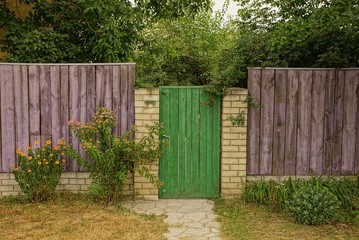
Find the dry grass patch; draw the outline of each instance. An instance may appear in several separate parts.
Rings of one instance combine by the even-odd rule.
[[[18,198],[8,198],[0,200],[0,239],[4,240],[35,239],[51,239],[76,240],[81,239],[85,240],[100,239],[124,239],[128,240],[137,239],[144,239],[153,240],[164,239],[162,234],[167,231],[167,226],[163,221],[163,217],[149,216],[135,214],[119,208],[104,206],[94,203],[86,199],[84,195],[65,194],[52,201],[36,204],[29,204]]]
[[[240,201],[236,200],[220,200],[216,202],[216,211],[219,216],[219,221],[221,222],[223,239],[248,240],[262,239],[271,240],[283,239],[322,240],[344,239],[349,240],[359,239],[359,226],[357,225],[341,224],[339,223],[331,225],[311,226],[300,225],[293,222],[294,221],[281,213],[272,212],[263,207],[249,204],[244,204]]]

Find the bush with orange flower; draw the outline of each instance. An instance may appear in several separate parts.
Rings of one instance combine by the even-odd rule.
[[[13,174],[15,175],[15,179],[18,183],[22,191],[30,201],[34,202],[47,200],[52,195],[55,190],[65,164],[64,153],[63,153],[60,145],[56,145],[52,146],[50,140],[47,140],[41,148],[39,141],[35,139],[34,144],[36,146],[33,150],[28,144],[24,153],[21,148],[18,148],[16,152],[18,157],[18,166],[12,170]]]

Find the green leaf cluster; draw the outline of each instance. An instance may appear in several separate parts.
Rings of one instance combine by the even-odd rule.
[[[295,192],[293,196],[292,200],[287,203],[287,209],[294,218],[296,222],[303,224],[310,225],[318,225],[328,223],[333,221],[337,219],[338,215],[339,206],[339,202],[335,195],[326,188],[319,188],[315,186],[311,185],[308,187],[302,188]]]
[[[200,9],[209,8],[210,0],[197,0],[185,1],[173,0],[169,1],[151,0],[137,0],[133,1],[127,0],[116,1],[104,0],[69,0],[41,1],[33,0],[21,1],[21,4],[26,4],[32,9],[27,17],[16,16],[15,12],[9,9],[6,0],[0,0],[0,28],[6,31],[6,36],[3,49],[7,54],[6,61],[13,62],[34,62],[38,63],[47,62],[59,63],[64,62],[122,62],[128,60],[135,44],[139,41],[139,31],[161,18],[171,19],[181,16],[190,16],[197,13]]]
[[[234,58],[228,64],[235,64],[240,67],[239,72],[247,73],[247,67],[326,67],[336,68],[347,67],[357,67],[359,63],[359,14],[359,5],[357,0],[315,0],[311,1],[297,0],[238,0],[239,7],[238,17],[235,21],[238,27],[238,33],[235,47],[226,54]],[[244,84],[246,83],[246,75],[240,75],[233,71],[231,76]]]

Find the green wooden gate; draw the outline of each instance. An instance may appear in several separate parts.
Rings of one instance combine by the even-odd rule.
[[[208,96],[201,87],[160,87],[160,120],[164,125],[164,133],[161,138],[167,138],[170,146],[164,150],[163,156],[160,160],[160,177],[165,183],[159,192],[159,198],[204,198],[215,197],[219,195],[220,172],[220,99],[216,99],[213,103],[210,103]]]

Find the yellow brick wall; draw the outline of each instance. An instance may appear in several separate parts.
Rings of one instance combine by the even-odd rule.
[[[145,126],[153,124],[155,122],[159,122],[159,89],[155,89],[151,91],[144,89],[135,89],[135,124],[137,127],[138,131],[136,134],[136,139],[140,139],[147,134],[147,130]],[[134,178],[134,193],[136,198],[150,199],[154,200],[158,199],[158,188],[152,185],[146,178],[142,177],[137,173],[135,173]],[[158,161],[157,163],[146,166],[151,170],[150,172],[158,176]]]
[[[92,180],[89,173],[79,172],[63,172],[59,181],[57,188],[57,190],[61,191],[80,192],[86,192],[88,188],[91,184]],[[13,195],[17,195],[21,194],[21,190],[16,181],[12,173],[0,173],[0,197],[4,196]],[[133,197],[133,175],[134,174],[130,173],[127,178],[126,183],[123,190],[123,194],[127,197]]]
[[[247,146],[246,126],[243,127],[233,126],[231,122],[228,118],[230,116],[237,116],[240,112],[244,111],[247,119],[247,104],[243,102],[247,96],[247,89],[233,88],[229,90],[228,95],[224,97],[222,104],[222,109],[221,146],[221,196],[226,198],[235,197],[242,193],[246,179],[246,144]]]

